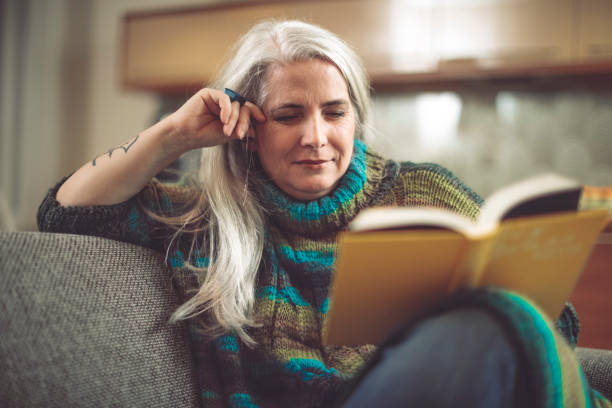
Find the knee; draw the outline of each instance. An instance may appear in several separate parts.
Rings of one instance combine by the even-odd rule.
[[[496,362],[503,365],[516,361],[516,352],[508,331],[495,317],[487,311],[475,308],[465,308],[447,312],[422,321],[407,330],[401,341],[391,348],[404,349],[410,355],[410,359],[424,359],[423,363],[432,362],[445,366],[449,369],[460,366],[478,366],[477,362],[482,361],[485,365],[490,365]]]
[[[368,406],[353,403],[357,400],[369,403],[380,397],[389,402],[405,404],[409,402],[421,406],[454,406],[458,403],[476,407],[485,406],[510,406],[513,397],[518,367],[517,354],[505,329],[493,316],[482,310],[468,308],[452,311],[426,319],[407,329],[399,341],[381,350],[381,358],[365,378],[357,393],[359,398],[352,398],[353,406]]]

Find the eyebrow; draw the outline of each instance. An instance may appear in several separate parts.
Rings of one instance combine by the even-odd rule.
[[[286,103],[288,104],[283,104],[275,108],[270,110],[270,114],[273,114],[284,109],[303,109],[304,107],[303,105],[292,103]],[[345,99],[336,99],[334,100],[328,101],[321,104],[321,107],[325,107],[341,105],[348,105],[348,101]]]

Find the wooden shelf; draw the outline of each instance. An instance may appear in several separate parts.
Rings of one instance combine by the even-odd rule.
[[[612,8],[608,0],[499,0],[495,2],[400,2],[389,0],[301,0],[283,1],[263,0],[204,6],[195,8],[128,13],[124,18],[123,27],[122,84],[126,89],[155,91],[167,93],[189,93],[201,87],[214,76],[237,39],[258,20],[274,18],[294,18],[313,22],[336,33],[354,47],[363,59],[375,90],[388,90],[412,88],[450,88],[477,81],[551,78],[562,82],[574,78],[588,82],[612,82],[612,48],[607,21],[612,20]]]
[[[385,92],[394,91],[437,89],[454,89],[476,84],[481,87],[489,84],[495,87],[522,88],[527,88],[535,91],[541,89],[566,89],[570,87],[582,87],[597,90],[612,90],[612,61],[597,62],[550,65],[511,65],[488,69],[476,66],[469,68],[443,69],[417,73],[374,73],[370,74],[373,86],[376,90]]]

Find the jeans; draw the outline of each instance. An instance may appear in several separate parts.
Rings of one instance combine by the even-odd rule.
[[[521,366],[517,354],[502,325],[486,312],[475,308],[466,308],[452,311],[421,321],[398,341],[380,350],[380,358],[365,374],[358,383],[343,406],[347,408],[370,407],[499,407],[527,406],[524,378],[520,374]]]

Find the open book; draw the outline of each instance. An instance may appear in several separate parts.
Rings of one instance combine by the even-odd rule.
[[[532,299],[553,320],[558,318],[600,233],[611,217],[607,210],[577,211],[582,186],[575,181],[553,174],[545,174],[513,184],[498,191],[486,199],[476,222],[455,213],[434,208],[396,207],[367,209],[361,212],[351,224],[350,231],[341,234],[328,318],[324,332],[324,343],[346,345],[379,343],[407,320],[430,307],[455,290],[480,286],[496,286],[519,292]]]

